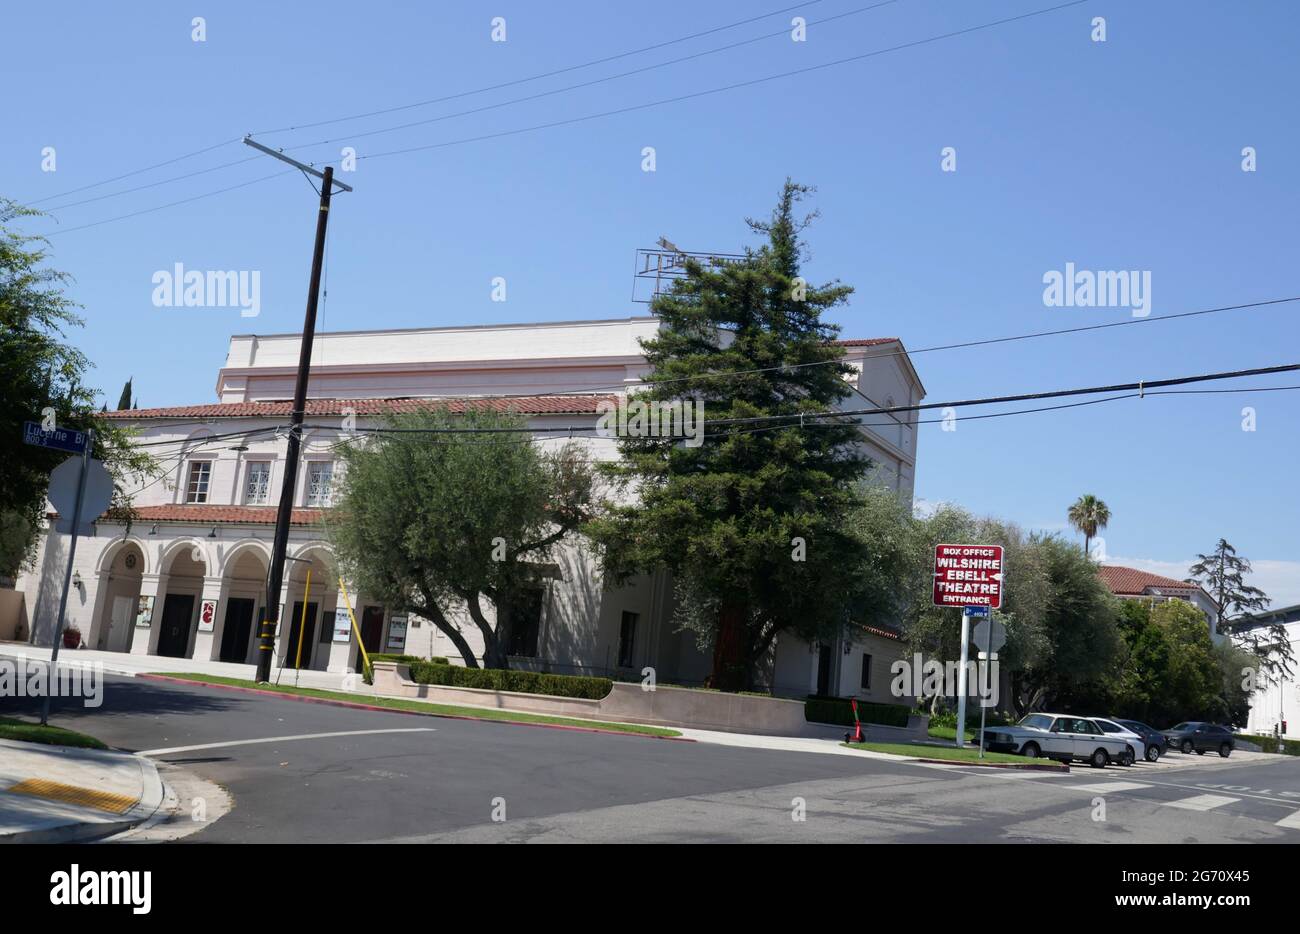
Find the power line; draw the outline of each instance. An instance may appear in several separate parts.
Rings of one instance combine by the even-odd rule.
[[[50,211],[57,211],[109,199],[179,181],[216,171],[240,165],[258,159],[258,156],[251,156],[188,173],[122,190],[65,204],[53,205],[45,210]]]
[[[340,142],[348,142],[488,111],[515,104],[528,102],[593,86],[697,59],[769,39],[789,36],[789,30],[784,29],[658,63],[607,76],[453,113],[318,141],[288,146],[288,150],[298,150]],[[861,7],[808,23],[809,28],[897,3],[901,0],[884,0],[878,3]]]
[[[1110,385],[900,406],[890,406],[833,411],[745,417],[702,419],[702,427],[777,422],[805,424],[826,419],[976,406],[1131,391],[1135,389],[1139,398],[1159,388],[1203,382],[1300,371],[1300,363],[1275,366]],[[362,434],[513,434],[526,433],[539,434],[570,433],[595,430],[592,426],[570,426],[451,428],[423,428],[357,427],[352,430]],[[312,425],[303,427],[317,430],[337,430],[333,426]]]
[[[505,88],[582,69],[670,46],[708,35],[728,30],[800,8],[815,5],[823,0],[806,0],[808,1],[735,22],[637,49],[505,82],[403,105],[309,123],[260,131],[251,135],[263,135],[311,128],[397,112],[462,98]]]
[[[692,93],[611,110],[494,133],[358,156],[358,160],[382,158],[501,138],[593,120],[698,98],[812,72],[961,36],[1080,5],[1089,0],[1071,0],[1065,3],[941,34],[816,65]],[[183,200],[51,233],[66,233],[114,222],[222,194],[254,182],[208,192]]]
[[[56,194],[25,202],[29,205],[33,205],[64,197],[137,175],[200,155],[231,144],[239,142],[242,137],[235,137],[173,158],[99,181]]]
[[[255,132],[250,135],[264,135],[327,125],[391,113],[489,92],[573,71],[651,51],[741,26],[800,8],[815,5],[823,0],[807,0],[802,3],[637,49],[525,77],[409,104],[308,123]],[[241,141],[243,135],[216,143],[160,162],[63,192],[26,202],[33,205],[61,198],[183,161]]]
[[[44,236],[50,237],[86,229],[147,214],[229,192],[294,172],[295,170],[290,169],[274,173],[220,189],[184,199],[146,209],[69,228],[47,232]]]
[[[690,93],[582,116],[472,137],[359,156],[358,159],[375,159],[511,136],[534,131],[570,125],[600,118],[628,113],[673,103],[696,99],[732,90],[759,85],[767,82],[814,72],[960,36],[1080,5],[1089,0],[1070,0],[1065,3],[897,45],[802,68]]]
[[[1300,301],[1300,296],[1294,296],[1194,310],[1186,312],[1129,319],[1116,322],[1059,329],[924,347],[909,351],[905,349],[868,355],[872,360],[1005,343],[1150,323],[1185,319],[1232,311],[1264,307]],[[655,387],[687,382],[700,382],[749,375],[842,364],[842,357],[828,360],[735,370],[712,372],[693,376],[648,380],[625,380],[616,385],[547,391],[544,395],[562,397],[619,392],[634,383]],[[515,394],[488,394],[471,397],[475,400],[507,400],[534,398],[539,393],[519,393]]]

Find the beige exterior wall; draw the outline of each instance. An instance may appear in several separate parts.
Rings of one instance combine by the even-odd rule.
[[[626,391],[648,370],[637,341],[653,335],[660,324],[652,316],[594,321],[388,331],[360,331],[316,335],[309,392],[311,398],[473,397],[483,395]],[[67,617],[90,647],[142,653],[159,652],[161,619],[168,594],[194,597],[185,654],[208,660],[220,657],[230,601],[254,600],[254,623],[265,602],[264,581],[272,525],[142,520],[132,525],[103,522],[77,545],[76,570],[82,583],[70,597]],[[693,635],[673,631],[671,582],[665,573],[646,574],[617,589],[606,588],[589,551],[577,540],[558,550],[558,576],[547,584],[536,660],[518,659],[514,664],[564,673],[601,673],[636,678],[649,666],[659,682],[699,685],[709,671],[709,657],[696,646]],[[270,431],[282,418],[139,418],[140,438],[166,466],[165,475],[134,492],[136,508],[185,505],[190,470],[196,462],[211,465],[207,505],[274,507],[284,478],[284,441]],[[300,339],[293,335],[234,336],[215,388],[221,402],[282,400],[291,397]],[[846,347],[846,359],[857,371],[845,409],[912,404],[924,391],[897,342],[874,347]],[[881,479],[910,499],[915,469],[915,416],[864,416],[863,441]],[[42,542],[36,566],[17,581],[38,643],[52,641],[67,538],[53,533]],[[311,597],[321,614],[344,611],[330,564],[327,530],[293,527],[289,553],[314,561]],[[299,468],[294,506],[307,507],[310,466],[328,459],[339,476],[335,447],[346,440],[341,416],[311,416]],[[815,688],[817,653],[787,639],[774,650],[773,683],[801,697]],[[304,644],[304,667],[341,671],[356,665],[356,644],[320,640],[321,615],[316,638]],[[428,621],[409,620],[404,652],[460,660],[453,643]],[[290,611],[305,589],[305,566],[288,563],[277,655],[292,658]],[[151,628],[120,625],[125,600],[155,597]],[[531,417],[530,427],[595,426],[595,414]],[[249,500],[250,465],[270,464],[270,482],[264,500]],[[618,457],[614,439],[588,436],[582,440],[594,460]],[[630,664],[618,664],[624,613],[636,614]],[[452,614],[477,656],[483,652],[479,632],[463,611]],[[214,628],[200,633],[197,620],[203,601],[217,601]],[[240,441],[212,441],[216,435],[255,429],[269,431]],[[359,623],[372,598],[353,592],[351,601]],[[569,437],[538,432],[539,447],[562,446]],[[388,639],[392,613],[387,613],[380,651],[396,651]],[[845,669],[837,682],[846,693],[860,693]],[[363,416],[355,424],[363,429],[377,422]],[[136,556],[134,568],[124,562],[128,550]],[[242,660],[252,662],[252,649],[245,647]]]

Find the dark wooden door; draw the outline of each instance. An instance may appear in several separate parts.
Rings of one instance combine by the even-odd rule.
[[[245,598],[232,598],[227,600],[226,611],[219,659],[224,662],[244,663],[247,658],[252,626],[255,600]]]
[[[382,650],[382,642],[384,618],[384,608],[380,606],[366,606],[363,612],[360,629],[362,642],[367,654],[379,654]]]
[[[817,696],[830,696],[830,673],[832,658],[832,651],[831,646],[822,644],[819,649],[817,680]]]
[[[175,594],[168,594],[165,598],[162,616],[160,624],[161,628],[157,651],[157,655],[180,658],[186,657],[195,598],[193,595]]]

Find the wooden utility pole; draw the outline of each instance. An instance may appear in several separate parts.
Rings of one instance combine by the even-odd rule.
[[[280,613],[280,598],[291,516],[296,490],[296,476],[300,456],[302,427],[304,417],[326,235],[332,190],[336,184],[344,191],[352,191],[351,187],[333,179],[333,167],[326,166],[323,173],[245,137],[244,143],[322,180],[310,280],[288,436],[284,473],[273,541],[272,557],[268,571],[265,613],[259,627],[256,681],[269,683],[274,651],[274,640]]]

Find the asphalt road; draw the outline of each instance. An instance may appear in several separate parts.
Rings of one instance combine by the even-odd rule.
[[[766,750],[357,710],[142,679],[108,677],[103,707],[94,710],[55,700],[52,722],[95,735],[112,746],[150,754],[225,787],[234,809],[186,841],[235,842],[522,841],[685,842],[1300,842],[1300,759],[1279,757],[1251,764],[1203,760],[1183,769],[1074,769],[1067,775],[924,766],[869,758]],[[35,712],[36,703],[5,701],[5,710]]]

